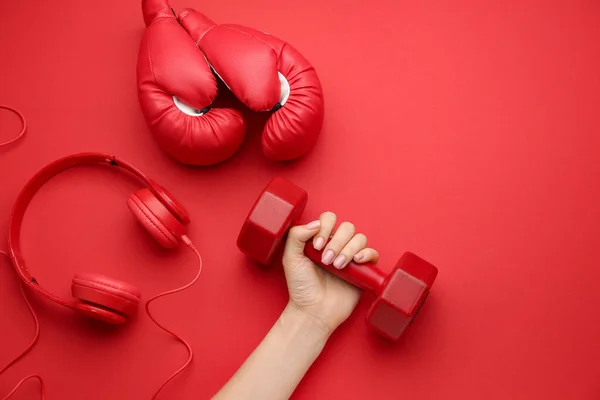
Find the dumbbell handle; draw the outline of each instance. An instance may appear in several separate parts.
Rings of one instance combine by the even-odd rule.
[[[323,264],[321,260],[322,256],[322,252],[314,248],[312,241],[306,242],[304,253],[311,261],[349,283],[362,289],[378,293],[381,289],[387,277],[388,276],[374,265],[369,263],[357,264],[351,261],[344,269],[338,269],[331,264],[327,265]]]

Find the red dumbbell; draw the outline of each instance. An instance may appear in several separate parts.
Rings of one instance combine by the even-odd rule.
[[[367,314],[367,322],[375,330],[388,339],[397,340],[412,321],[427,297],[438,273],[438,268],[408,251],[399,260],[390,274],[386,274],[373,265],[349,263],[344,269],[339,270],[330,265],[324,265],[321,261],[321,253],[309,243],[305,248],[305,255],[315,263],[348,282],[362,289],[374,292],[377,297]],[[282,243],[289,229],[297,223],[306,206],[308,197],[306,192],[294,184],[282,178],[275,178],[268,184],[255,203],[242,228],[237,241],[237,245],[243,253],[261,263],[269,264],[277,249]]]

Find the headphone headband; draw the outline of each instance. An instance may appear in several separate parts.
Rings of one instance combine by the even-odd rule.
[[[132,165],[120,159],[113,155],[101,153],[81,153],[64,157],[49,164],[32,177],[21,191],[16,200],[10,218],[8,244],[9,253],[14,266],[20,278],[33,289],[48,298],[61,304],[72,307],[71,303],[65,301],[47,292],[40,287],[35,279],[30,275],[21,252],[20,243],[20,233],[26,209],[35,195],[45,183],[55,176],[68,169],[83,165],[102,165],[121,168],[133,174],[143,182],[154,195],[161,196],[163,189],[150,180],[150,178]]]
[[[190,221],[186,209],[164,189],[135,167],[113,155],[100,153],[81,153],[64,157],[47,165],[33,176],[26,184],[17,197],[9,221],[8,254],[18,275],[24,283],[21,287],[21,291],[36,323],[36,334],[32,344],[5,367],[0,370],[0,374],[27,353],[36,342],[39,332],[38,319],[24,292],[25,285],[49,300],[74,310],[80,314],[106,323],[117,324],[125,323],[135,310],[142,295],[134,285],[97,274],[76,274],[72,279],[71,291],[74,301],[62,299],[48,292],[32,277],[27,268],[20,247],[20,236],[22,224],[28,206],[35,195],[51,178],[70,168],[81,165],[99,165],[115,167],[131,173],[144,183],[145,187],[137,190],[129,196],[128,206],[138,220],[155,239],[165,247],[170,248],[181,242],[188,246],[197,256],[199,264],[196,276],[187,285],[158,294],[146,302],[146,311],[151,320],[160,328],[173,336],[185,345],[189,355],[185,364],[165,381],[154,396],[156,398],[168,383],[188,366],[192,359],[192,349],[186,341],[166,328],[153,317],[148,307],[152,301],[167,295],[185,290],[196,282],[202,270],[202,260],[200,254],[187,235],[185,227]],[[7,398],[21,385],[25,377],[13,390]]]

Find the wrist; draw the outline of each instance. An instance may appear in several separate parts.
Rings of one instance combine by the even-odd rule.
[[[292,305],[288,304],[260,344],[246,360],[240,369],[214,399],[251,399],[272,400],[289,399],[299,383],[315,360],[319,357],[329,336],[328,331],[323,329],[321,324]]]
[[[278,322],[292,332],[301,332],[309,338],[319,343],[325,344],[332,332],[332,329],[324,322],[318,318],[303,311],[290,302],[286,306],[281,315]]]

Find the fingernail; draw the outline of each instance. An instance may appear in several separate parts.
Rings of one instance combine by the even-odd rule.
[[[316,250],[320,250],[322,249],[324,244],[324,240],[322,237],[318,237],[314,242],[313,245]]]
[[[364,258],[364,254],[360,252],[358,253],[354,256],[354,260],[357,261],[359,261]]]
[[[320,227],[320,222],[319,220],[315,220],[306,225],[306,228],[310,230],[312,230],[316,229]]]
[[[346,256],[344,255],[339,255],[335,260],[333,264],[337,269],[339,269],[343,267],[346,261]]]
[[[332,250],[328,250],[323,254],[322,259],[323,264],[328,265],[333,261],[335,255],[333,251]]]

